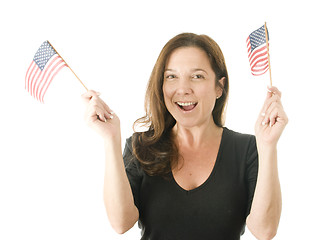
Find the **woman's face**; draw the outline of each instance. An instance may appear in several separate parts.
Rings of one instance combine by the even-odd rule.
[[[178,124],[188,128],[208,123],[208,121],[212,121],[212,113],[217,97],[220,97],[222,92],[221,88],[215,86],[215,74],[211,67],[207,54],[199,48],[195,47],[180,47],[182,48],[175,49],[170,56],[165,67],[163,89],[165,104],[167,108]]]

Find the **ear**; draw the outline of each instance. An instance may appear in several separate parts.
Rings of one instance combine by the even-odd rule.
[[[219,80],[219,82],[221,86],[216,86],[216,90],[217,98],[220,98],[221,97],[223,93],[223,89],[221,88],[224,88],[225,83],[225,79],[227,78],[223,77]]]

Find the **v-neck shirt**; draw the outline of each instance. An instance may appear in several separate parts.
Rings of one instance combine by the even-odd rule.
[[[204,240],[208,239],[223,240],[239,240],[244,231],[246,218],[250,211],[256,184],[258,169],[258,157],[255,137],[252,135],[237,133],[224,127],[221,140],[215,164],[208,178],[199,186],[191,190],[186,190],[179,186],[171,173],[168,179],[158,176],[149,176],[141,167],[138,161],[134,156],[132,152],[132,138],[127,139],[123,155],[126,171],[130,184],[136,207],[139,209],[139,220],[138,224],[141,229],[141,240],[178,240],[182,239],[187,240],[200,239]]]

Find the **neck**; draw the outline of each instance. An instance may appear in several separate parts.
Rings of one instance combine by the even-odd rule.
[[[176,140],[179,146],[183,146],[191,148],[198,148],[209,142],[210,142],[214,139],[220,138],[223,130],[222,128],[217,126],[214,122],[212,118],[205,124],[200,125],[202,126],[186,127],[182,126],[178,124],[175,125],[173,129],[176,136]]]

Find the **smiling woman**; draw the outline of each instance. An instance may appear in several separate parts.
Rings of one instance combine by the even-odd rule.
[[[135,122],[135,125],[143,124],[149,126],[150,131],[135,134],[133,140],[134,151],[140,162],[147,172],[151,175],[166,175],[178,164],[178,152],[173,138],[168,135],[175,134],[171,131],[178,120],[183,121],[192,126],[198,122],[206,120],[214,121],[216,126],[221,127],[224,125],[224,110],[227,100],[229,87],[228,76],[224,57],[217,43],[206,35],[198,35],[190,33],[183,33],[173,38],[165,45],[158,58],[154,67],[148,84],[145,101],[145,105],[146,115]],[[158,145],[158,141],[163,141],[163,148],[155,147],[154,149],[154,144]],[[150,146],[146,148],[140,146]]]
[[[281,94],[275,86],[270,88],[265,102],[256,124],[256,136],[238,133],[224,127],[224,113],[229,87],[228,75],[223,55],[217,43],[207,36],[188,33],[183,33],[170,40],[162,50],[152,72],[147,89],[145,103],[146,115],[135,122],[134,126],[144,124],[148,127],[147,131],[134,133],[126,142],[123,157],[121,154],[120,123],[116,114],[101,100],[96,92],[89,90],[83,97],[88,104],[87,113],[87,122],[102,135],[105,141],[106,164],[104,190],[106,210],[112,226],[118,233],[124,233],[138,221],[143,240],[170,239],[211,239],[238,240],[244,232],[245,224],[258,239],[271,239],[276,234],[281,211],[281,197],[277,166],[276,144],[287,122],[287,118],[280,101]]]

